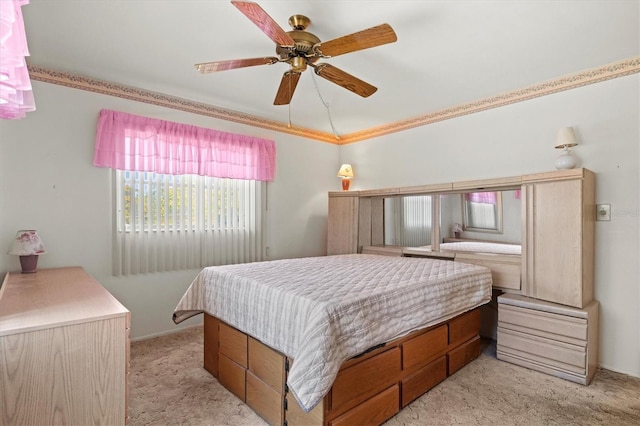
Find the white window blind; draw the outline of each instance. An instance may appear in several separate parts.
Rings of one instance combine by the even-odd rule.
[[[124,275],[178,270],[225,264],[243,263],[263,260],[263,244],[262,223],[264,218],[266,183],[260,181],[219,178],[193,175],[168,175],[152,173],[114,170],[115,205],[113,253],[113,275]]]
[[[466,201],[467,205],[467,225],[469,228],[488,229],[492,230],[498,228],[497,219],[496,205],[494,204],[479,203],[470,201]]]
[[[432,215],[431,206],[431,196],[427,195],[420,195],[416,196],[407,196],[385,199],[385,244],[389,244],[410,247],[417,247],[431,244]]]

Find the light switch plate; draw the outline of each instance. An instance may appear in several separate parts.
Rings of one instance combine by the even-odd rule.
[[[596,220],[599,221],[610,221],[611,219],[611,205],[609,204],[599,204],[597,205],[596,216]]]

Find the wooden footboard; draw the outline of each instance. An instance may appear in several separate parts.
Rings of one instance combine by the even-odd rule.
[[[204,367],[224,386],[247,404],[271,425],[326,425],[381,424],[414,400],[477,357],[480,352],[480,309],[476,308],[455,318],[424,330],[417,331],[388,343],[381,347],[349,360],[343,364],[331,389],[320,404],[309,413],[303,411],[293,396],[289,394],[286,384],[287,372],[294,361],[216,318],[205,313],[204,328]]]

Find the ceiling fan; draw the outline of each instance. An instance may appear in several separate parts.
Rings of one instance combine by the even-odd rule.
[[[288,21],[293,30],[286,32],[255,2],[234,0],[230,2],[253,22],[257,27],[276,43],[276,57],[264,57],[210,62],[195,64],[196,69],[202,74],[260,65],[271,65],[282,61],[290,65],[290,69],[284,73],[274,101],[274,105],[285,105],[290,103],[301,74],[309,65],[317,75],[363,97],[367,97],[376,92],[377,88],[327,63],[315,63],[319,60],[395,42],[398,38],[390,25],[384,24],[324,42],[312,33],[305,31],[312,21],[304,15],[292,15]]]

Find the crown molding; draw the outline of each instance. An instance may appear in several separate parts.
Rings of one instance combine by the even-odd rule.
[[[347,144],[357,142],[430,124],[519,102],[568,90],[640,72],[640,56],[591,69],[557,78],[520,89],[449,108],[413,118],[399,121],[385,125],[371,128],[341,136],[340,144]]]
[[[87,91],[169,108],[252,126],[312,139],[323,142],[338,144],[338,140],[333,134],[288,124],[232,110],[151,91],[101,80],[66,72],[62,72],[43,67],[28,65],[31,80],[44,82]]]
[[[253,115],[137,88],[37,66],[28,66],[30,77],[34,80],[160,106],[270,130],[338,145],[349,144],[446,120],[576,88],[640,72],[640,56],[638,56],[551,80],[516,90],[412,118],[375,127],[337,137],[333,134],[307,128],[295,126]]]

